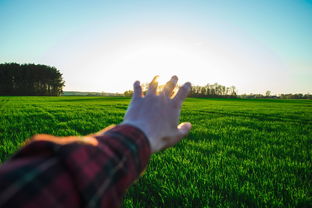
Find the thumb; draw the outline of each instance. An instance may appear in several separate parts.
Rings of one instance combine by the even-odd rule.
[[[161,149],[165,149],[174,145],[179,142],[182,138],[186,136],[190,130],[192,126],[190,122],[185,122],[180,124],[179,124],[177,128],[177,132],[174,137],[170,137],[169,141],[167,137],[167,142],[165,144]]]
[[[189,122],[184,122],[180,124],[179,124],[177,128],[178,128],[178,139],[180,140],[188,134],[192,127],[191,123]]]

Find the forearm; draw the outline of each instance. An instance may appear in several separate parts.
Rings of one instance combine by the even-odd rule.
[[[71,164],[72,159],[67,159],[68,163],[67,167],[70,167],[73,173],[77,178],[74,180],[78,181],[85,180],[85,183],[79,183],[80,187],[79,188],[85,198],[83,199],[90,205],[99,203],[108,207],[114,207],[118,206],[125,191],[132,183],[136,179],[137,179],[146,166],[150,156],[150,148],[147,140],[144,134],[139,129],[126,125],[122,125],[114,128],[107,132],[102,136],[96,136],[96,138],[99,142],[97,150],[89,154],[92,157],[85,158],[83,163],[87,166],[83,168],[88,171],[93,169],[101,168],[96,176],[90,176],[88,174],[76,174],[76,167]],[[93,193],[90,193],[89,187],[92,186],[96,188],[92,188]],[[95,169],[92,173],[98,172]],[[89,177],[89,182],[85,179]]]
[[[145,136],[139,129],[126,125],[121,125],[110,130],[99,136],[95,136],[96,143],[91,139],[89,144],[78,137],[71,137],[72,142],[67,144],[61,145],[46,139],[32,142],[15,155],[12,159],[3,165],[0,170],[0,206],[11,207],[25,207],[26,205],[39,207],[43,206],[46,207],[58,205],[66,207],[88,206],[97,205],[103,207],[114,207],[119,206],[122,197],[125,191],[140,174],[146,166],[151,153],[149,145]],[[37,192],[31,189],[39,190]]]

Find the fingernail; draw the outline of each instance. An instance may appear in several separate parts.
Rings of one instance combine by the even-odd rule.
[[[157,82],[159,78],[159,75],[157,75],[153,78],[152,82]]]
[[[176,76],[172,76],[171,80],[169,81],[172,83],[175,85],[176,85],[178,81],[178,77]]]
[[[186,122],[182,123],[177,127],[181,129],[184,134],[188,133],[191,129],[192,127],[191,123],[189,122]]]
[[[140,81],[135,81],[134,86],[139,86],[140,85]]]
[[[172,82],[173,81],[177,81],[178,79],[179,78],[175,75],[171,77]]]
[[[188,82],[184,84],[184,87],[188,89],[191,89],[191,84],[192,83]]]

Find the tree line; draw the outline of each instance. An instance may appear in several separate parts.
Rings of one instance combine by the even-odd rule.
[[[272,95],[264,94],[266,95],[260,94],[243,94],[238,96],[239,98],[250,99],[283,99],[312,99],[312,94],[307,94],[297,93],[293,94],[291,93],[287,93],[289,94]]]
[[[189,95],[189,97],[198,97],[217,98],[236,98],[237,96],[237,92],[235,86],[227,87],[217,83],[213,84],[208,84],[204,86],[198,86],[200,85],[192,86],[191,91]],[[143,94],[146,94],[148,88],[148,84],[143,82],[142,87]],[[132,96],[133,92],[132,90],[128,90],[124,92],[124,96],[128,97]],[[165,85],[161,85],[158,87],[158,91],[161,91],[164,86]],[[179,86],[177,86],[174,90],[174,91],[178,91]]]
[[[59,70],[54,67],[49,66],[45,65],[35,64],[27,64],[9,63],[0,64],[0,95],[5,95],[28,96],[57,96],[61,95],[63,87],[66,85]]]
[[[21,96],[25,95],[36,96],[58,96],[62,94],[65,83],[59,70],[54,67],[38,64],[27,64],[5,63],[0,65],[0,95],[4,96],[11,95]],[[217,83],[213,84],[209,84],[202,86],[197,85],[192,87],[189,97],[225,98],[269,98],[292,99],[312,99],[312,94],[303,94],[299,93],[295,94],[289,94],[271,95],[270,91],[266,91],[265,95],[259,94],[248,94],[238,95],[235,86],[227,87]],[[148,83],[143,83],[142,86],[143,93],[146,94],[148,87]],[[97,94],[91,93],[92,96],[111,96],[111,93],[105,93]],[[123,93],[124,96],[132,96],[133,92],[132,90],[128,90]],[[160,85],[158,90],[162,90],[165,85]],[[179,88],[176,86],[175,91]]]
[[[192,87],[191,91],[188,97],[212,98],[233,98],[254,99],[312,99],[312,94],[304,94],[300,93],[294,94],[288,93],[290,94],[271,95],[271,91],[266,91],[265,94],[246,94],[238,95],[237,91],[235,86],[226,87],[217,83],[213,84],[208,84],[204,86],[198,86],[200,85],[192,86]],[[146,94],[148,87],[148,83],[144,83],[143,82],[142,87],[143,94]],[[132,90],[128,90],[124,92],[124,96],[128,97],[132,97],[133,92]],[[163,87],[165,85],[161,85],[158,90],[160,91]],[[177,86],[175,90],[179,89],[178,88]]]
[[[213,84],[208,84],[204,86],[192,86],[192,88],[189,96],[192,97],[198,97],[217,98],[236,98],[237,96],[237,92],[235,86],[226,87],[217,83]]]

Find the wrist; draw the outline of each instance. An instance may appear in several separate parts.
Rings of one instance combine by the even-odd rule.
[[[124,121],[120,124],[123,125],[129,125],[134,127],[142,131],[145,135],[147,139],[151,149],[151,152],[154,153],[155,151],[154,145],[155,146],[153,142],[153,137],[148,129],[145,124],[141,122],[131,121]]]

